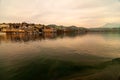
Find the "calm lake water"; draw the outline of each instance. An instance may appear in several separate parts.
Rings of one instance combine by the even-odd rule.
[[[120,55],[120,33],[86,33],[84,34],[59,34],[61,35],[53,34],[46,34],[42,35],[36,34],[5,34],[7,35],[0,34],[0,80],[102,80],[120,80],[120,59],[119,61]]]

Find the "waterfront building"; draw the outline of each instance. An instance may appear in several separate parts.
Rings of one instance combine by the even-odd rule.
[[[53,28],[48,26],[43,26],[42,28],[42,32],[45,33],[53,33],[57,31]]]

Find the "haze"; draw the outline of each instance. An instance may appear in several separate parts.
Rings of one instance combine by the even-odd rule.
[[[25,21],[31,23],[51,24],[63,25],[67,26],[71,25],[75,25],[81,27],[98,27],[107,23],[119,23],[120,21],[120,0],[0,0],[0,23],[7,22],[20,22]]]

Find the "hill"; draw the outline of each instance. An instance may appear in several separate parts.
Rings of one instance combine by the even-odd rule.
[[[120,23],[108,23],[103,26],[101,27],[104,28],[120,28]]]

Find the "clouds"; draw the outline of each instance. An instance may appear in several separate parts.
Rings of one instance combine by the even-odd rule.
[[[1,4],[0,9],[1,9],[0,18],[0,22],[20,22],[25,21],[38,23],[49,24],[51,23],[63,25],[73,25],[89,27],[94,27],[102,25],[108,22],[120,22],[120,1],[118,0],[82,0],[0,0],[2,1],[0,4]]]

